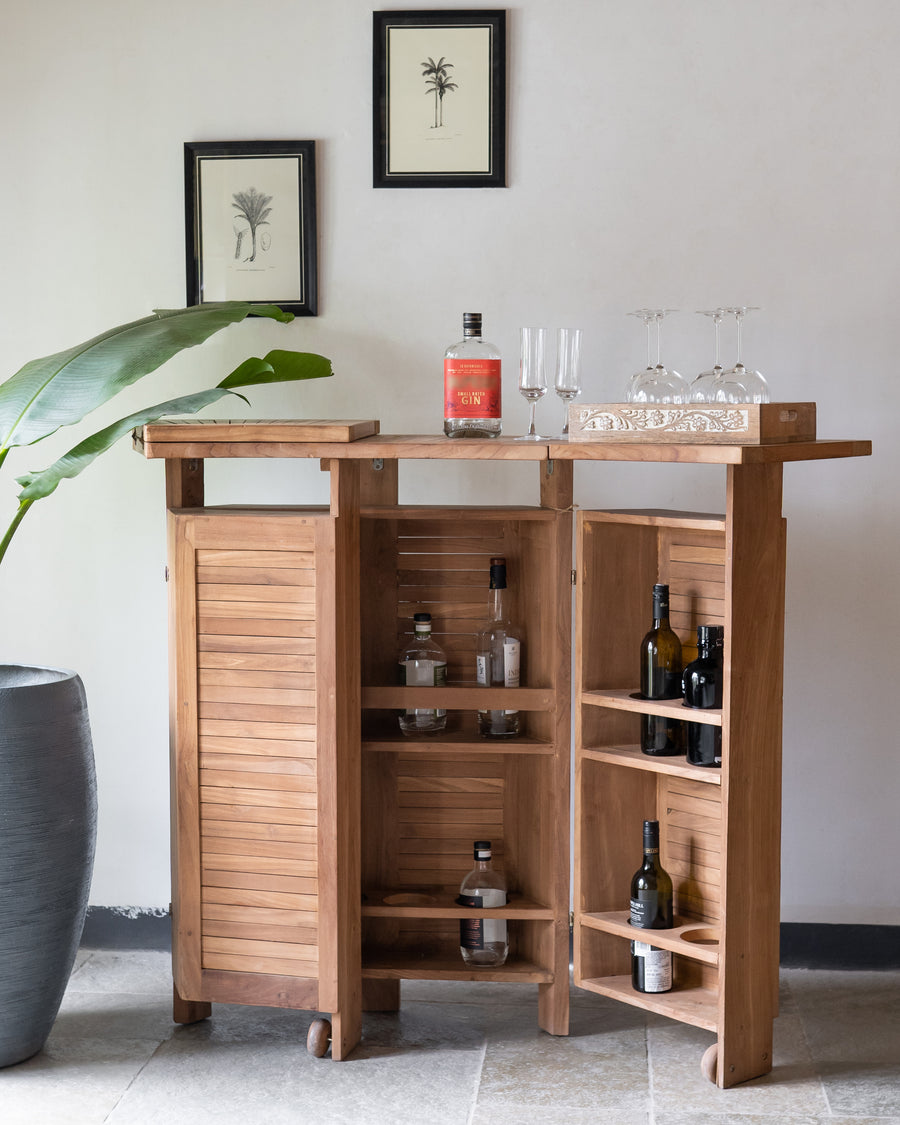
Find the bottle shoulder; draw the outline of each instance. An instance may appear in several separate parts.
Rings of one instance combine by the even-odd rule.
[[[481,338],[469,337],[450,345],[444,353],[445,359],[501,359],[501,353],[495,345]]]

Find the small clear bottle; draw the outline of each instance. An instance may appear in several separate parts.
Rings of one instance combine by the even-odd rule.
[[[508,901],[506,880],[502,873],[492,866],[491,841],[476,841],[473,846],[475,865],[461,883],[457,904],[477,909],[504,907]],[[469,965],[486,966],[500,966],[505,963],[508,953],[507,922],[505,918],[480,918],[460,919],[460,951],[464,962]]]
[[[432,618],[430,613],[419,612],[414,615],[415,636],[410,644],[399,655],[399,683],[404,686],[440,687],[446,684],[447,660],[443,651],[432,638]],[[446,710],[439,708],[408,708],[399,713],[399,725],[404,734],[430,734],[442,732],[446,727]]]
[[[444,434],[452,438],[491,438],[499,436],[502,428],[501,413],[501,357],[498,348],[482,339],[482,313],[465,313],[463,319],[464,339],[446,349],[444,359]]]
[[[476,678],[479,685],[491,687],[518,687],[520,683],[522,630],[510,621],[507,606],[506,557],[495,557],[490,560],[489,617],[476,636]],[[478,712],[479,733],[484,737],[500,739],[514,737],[521,733],[521,712],[516,709],[485,709]]]

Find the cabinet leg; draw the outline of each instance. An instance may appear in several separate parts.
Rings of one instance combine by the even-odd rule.
[[[363,979],[362,986],[362,1008],[363,1012],[396,1011],[400,1006],[400,980]]]
[[[361,1035],[361,1012],[356,1006],[354,1011],[336,1012],[332,1014],[331,1025],[332,1029],[331,1050],[333,1060],[338,1061],[345,1059],[359,1042]]]
[[[569,1035],[569,989],[568,972],[562,981],[549,984],[538,985],[538,1021],[541,1028],[550,1034],[557,1035]]]
[[[195,1023],[207,1018],[211,1015],[212,1006],[210,1002],[185,1000],[178,992],[177,988],[173,984],[173,1022],[180,1024],[188,1024]]]

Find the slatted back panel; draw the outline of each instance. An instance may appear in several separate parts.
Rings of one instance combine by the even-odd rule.
[[[661,862],[672,877],[675,915],[712,922],[718,921],[721,913],[721,872],[723,849],[721,787],[677,777],[661,776],[658,799],[661,825]]]
[[[472,846],[475,839],[490,839],[497,866],[502,865],[504,856],[504,803],[506,788],[504,756],[493,755],[465,758],[427,759],[411,754],[399,754],[397,768],[397,869],[399,886],[419,890],[423,887],[436,887],[456,893],[465,874],[473,867]],[[435,950],[441,946],[458,946],[458,922],[413,920],[401,923],[399,943],[407,948]]]
[[[719,532],[707,533],[691,529],[663,528],[659,537],[658,581],[670,585],[670,618],[672,627],[683,643],[685,663],[696,657],[696,629],[699,624],[725,625],[725,551],[724,534]]]
[[[197,676],[201,852],[202,968],[315,978],[318,970],[318,875],[317,862],[315,557],[313,531],[301,528],[294,550],[199,548],[196,552]]]
[[[507,557],[511,595],[516,588],[515,564],[517,547],[508,525],[500,520],[485,521],[444,519],[400,519],[397,526],[398,570],[396,652],[408,645],[413,633],[413,613],[430,611],[433,621],[433,636],[448,656],[448,680],[453,681],[473,681],[475,665],[474,643],[475,632],[487,616],[490,558],[495,555]]]

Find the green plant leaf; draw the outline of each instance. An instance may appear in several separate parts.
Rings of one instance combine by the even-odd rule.
[[[252,315],[288,322],[294,317],[274,305],[255,305],[245,302],[226,302],[173,310],[158,310],[151,316],[112,329],[81,344],[53,355],[31,361],[0,386],[0,460],[8,448],[35,443],[63,426],[75,423],[126,387],[161,366],[181,350],[202,343],[219,330]]]
[[[331,361],[324,357],[313,353],[301,353],[276,349],[269,352],[263,360],[253,357],[245,361],[233,372],[217,385],[229,389],[244,386],[327,377],[333,374]]]

